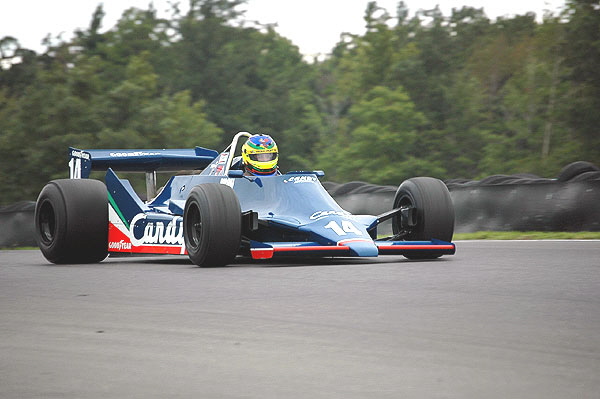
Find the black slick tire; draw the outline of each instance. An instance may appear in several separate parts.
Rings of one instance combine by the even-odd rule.
[[[448,189],[442,181],[431,177],[417,177],[406,180],[398,187],[394,201],[394,208],[403,207],[412,207],[416,209],[416,214],[414,226],[406,227],[401,226],[400,217],[395,217],[392,221],[392,229],[394,234],[398,234],[403,229],[408,229],[407,233],[403,238],[408,241],[428,241],[435,239],[451,242],[454,230],[454,209]],[[442,256],[435,252],[423,250],[409,253],[404,256],[410,259],[432,259]]]
[[[34,218],[36,239],[39,247],[45,258],[54,264],[94,263],[102,261],[108,254],[108,197],[106,187],[101,181],[86,179],[60,179],[49,182],[41,191],[36,203]]]
[[[241,240],[241,209],[236,193],[228,186],[219,184],[209,183],[196,186],[191,191],[185,205],[183,226],[184,230],[184,238],[189,257],[193,263],[201,267],[220,267],[232,263],[239,252]]]

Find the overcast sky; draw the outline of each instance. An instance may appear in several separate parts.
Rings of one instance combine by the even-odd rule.
[[[246,19],[258,21],[262,23],[277,23],[277,31],[298,46],[304,55],[327,54],[339,40],[341,32],[347,32],[360,34],[364,33],[363,15],[369,0],[249,0],[246,4]],[[39,52],[45,48],[40,44],[45,36],[50,33],[53,37],[63,33],[64,40],[69,40],[74,30],[78,28],[84,29],[88,27],[94,10],[99,3],[103,3],[105,14],[102,27],[104,31],[113,27],[125,9],[132,7],[146,9],[151,1],[161,16],[167,16],[168,0],[0,0],[0,37],[12,36],[18,39],[22,46]],[[405,0],[412,14],[419,9],[429,9],[439,4],[444,15],[449,16],[452,8],[466,5],[478,8],[483,7],[486,14],[492,20],[499,16],[521,15],[531,10],[541,18],[545,10],[555,11],[564,4],[563,0]],[[393,15],[399,0],[377,0],[378,5],[385,8]],[[182,6],[187,5],[188,0],[179,0]]]

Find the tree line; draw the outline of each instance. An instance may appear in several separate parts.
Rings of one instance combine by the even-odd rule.
[[[161,19],[151,4],[145,9],[130,8],[110,30],[101,30],[104,16],[102,5],[97,6],[86,29],[77,30],[71,40],[47,36],[43,54],[21,47],[17,37],[0,37],[0,204],[35,199],[42,186],[50,179],[66,177],[67,148],[183,148],[199,146],[221,150],[238,130],[271,134],[280,148],[281,170],[326,170],[326,179],[339,182],[361,180],[377,184],[398,184],[404,179],[419,175],[447,178],[477,178],[489,175],[528,172],[551,178],[566,164],[580,159],[600,164],[600,3],[588,0],[569,0],[559,15],[547,14],[540,23],[533,13],[489,20],[482,9],[463,7],[446,16],[438,8],[412,13],[402,0],[392,14],[371,1],[363,14],[366,32],[360,35],[344,34],[326,58],[307,60],[290,40],[278,34],[272,26],[244,20],[245,0],[190,0],[186,13],[173,4],[169,17]]]

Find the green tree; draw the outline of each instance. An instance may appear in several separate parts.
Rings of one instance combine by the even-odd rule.
[[[566,13],[569,19],[566,28],[565,36],[560,49],[565,58],[565,63],[570,69],[569,79],[576,93],[573,97],[567,117],[570,125],[584,144],[584,151],[582,155],[589,161],[600,163],[600,114],[598,110],[600,106],[600,57],[600,8],[597,0],[568,0],[567,4]]]
[[[416,173],[443,176],[444,170],[434,162],[427,162],[427,138],[423,129],[427,121],[423,114],[418,112],[406,92],[401,87],[394,90],[381,86],[377,86],[367,93],[363,99],[352,107],[349,114],[348,132],[340,137],[320,159],[320,163],[326,170],[331,171],[330,177],[341,181],[360,180],[382,184],[398,184],[404,179]]]

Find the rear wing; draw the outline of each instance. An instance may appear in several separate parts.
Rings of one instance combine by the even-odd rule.
[[[218,155],[217,151],[199,147],[192,149],[146,149],[142,150],[132,149],[114,149],[82,150],[69,147],[69,158],[70,178],[88,178],[92,170],[106,170],[110,168],[116,171],[143,172],[191,170],[203,169],[211,163]]]
[[[217,151],[200,147],[192,149],[111,149],[83,150],[69,147],[69,167],[71,179],[88,178],[91,171],[101,171],[110,168],[116,171],[141,172],[146,172],[147,194],[155,192],[156,180],[156,171],[173,172],[181,170],[198,170],[206,168],[218,155]]]

